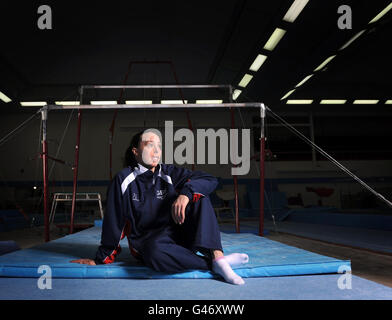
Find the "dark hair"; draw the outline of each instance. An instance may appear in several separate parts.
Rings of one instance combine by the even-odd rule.
[[[132,151],[133,148],[138,148],[141,141],[142,136],[144,133],[151,132],[155,133],[153,129],[146,129],[135,134],[132,138],[129,146],[126,150],[124,158],[124,164],[123,162],[124,167],[129,167],[127,166],[133,167],[137,167],[138,164],[134,154]]]
[[[138,148],[142,136],[144,132],[144,130],[137,133],[132,137],[129,147],[126,149],[124,161],[124,167],[129,167],[127,166],[133,167],[137,166],[137,162],[134,154],[132,151],[133,148]]]

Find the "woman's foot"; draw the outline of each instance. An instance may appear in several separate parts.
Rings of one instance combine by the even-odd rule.
[[[232,267],[236,267],[241,266],[249,262],[249,257],[247,254],[241,253],[233,253],[225,256],[221,250],[211,250],[212,258],[213,259],[217,259],[223,257],[223,256],[230,265]]]
[[[241,285],[245,283],[244,280],[233,271],[230,265],[227,261],[223,255],[222,256],[218,258],[213,260],[212,265],[212,271],[217,274],[221,275],[225,280],[227,282],[236,285]]]
[[[224,256],[225,260],[229,263],[231,267],[236,267],[241,266],[249,262],[249,257],[247,254],[241,253],[234,253]]]

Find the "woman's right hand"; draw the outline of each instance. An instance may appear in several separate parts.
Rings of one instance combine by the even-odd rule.
[[[73,260],[69,262],[74,263],[85,264],[90,265],[96,265],[95,261],[91,259],[76,259],[78,260]]]

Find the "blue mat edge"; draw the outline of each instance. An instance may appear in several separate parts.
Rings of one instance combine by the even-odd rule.
[[[51,269],[51,278],[93,279],[125,278],[142,279],[169,279],[167,278],[185,279],[218,278],[211,271],[189,270],[189,272],[177,273],[160,273],[145,267],[139,267],[89,266],[75,266],[75,267],[56,265],[48,265]],[[243,278],[258,277],[289,276],[296,275],[323,274],[338,273],[342,273],[341,267],[344,266],[344,271],[351,271],[351,260],[338,260],[336,261],[317,263],[311,263],[299,265],[285,265],[277,266],[275,265],[249,268],[238,268],[234,271]],[[40,278],[45,273],[38,273],[38,265],[30,266],[5,265],[0,266],[0,277],[31,278]],[[102,269],[105,269],[105,275],[102,277]],[[79,268],[79,273],[75,272]],[[56,275],[60,273],[61,276]]]

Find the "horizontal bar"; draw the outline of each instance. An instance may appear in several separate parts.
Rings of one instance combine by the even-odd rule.
[[[99,198],[92,199],[86,198],[77,198],[74,200],[79,201],[99,201]],[[52,201],[59,202],[71,202],[73,201],[72,198],[63,199],[64,198],[60,199],[56,199]]]
[[[238,108],[260,108],[264,111],[265,109],[264,103],[223,103],[221,104],[153,104],[145,105],[147,104],[133,105],[122,104],[112,105],[81,105],[77,106],[61,105],[47,105],[40,110],[46,109],[50,111],[51,110],[70,110],[75,109],[86,110],[109,109],[172,109],[195,108],[201,109],[204,108],[232,108],[230,107]],[[263,111],[262,114],[264,115]]]
[[[211,88],[230,88],[233,86],[229,85],[82,85],[81,88],[86,89],[115,89],[124,88],[131,89],[152,88],[154,89],[159,88]]]

